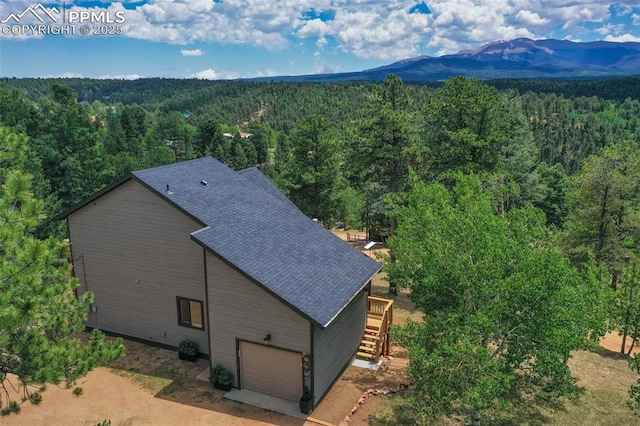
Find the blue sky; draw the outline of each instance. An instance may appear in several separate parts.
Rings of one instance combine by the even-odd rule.
[[[38,8],[38,1],[9,0],[0,2],[0,77],[54,77],[133,78],[149,77],[227,79],[250,77],[357,71],[388,64],[406,58],[421,55],[437,56],[476,48],[488,42],[523,37],[569,39],[575,41],[607,40],[640,42],[640,2],[636,0],[605,2],[601,0],[223,0],[64,1],[43,1]],[[98,35],[93,32],[110,32],[114,34]]]

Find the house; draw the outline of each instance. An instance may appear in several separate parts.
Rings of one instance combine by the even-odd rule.
[[[208,157],[131,173],[58,216],[67,219],[74,271],[81,283],[78,292],[91,291],[96,295],[87,320],[88,327],[166,347],[176,347],[181,340],[188,338],[198,342],[200,351],[213,365],[220,363],[234,373],[234,386],[293,401],[299,400],[306,385],[318,403],[358,351],[367,321],[369,282],[380,269],[378,263],[338,238],[300,211],[255,168],[235,172],[213,158]]]
[[[253,135],[252,133],[242,132],[237,133],[239,134],[240,138],[246,139],[252,137]],[[234,138],[234,134],[228,132],[224,132],[226,133],[223,133],[223,136],[229,139],[233,139]]]

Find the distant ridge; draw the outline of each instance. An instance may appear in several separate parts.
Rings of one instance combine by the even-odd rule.
[[[257,81],[296,81],[300,82],[349,81],[353,80],[374,81],[384,80],[389,73],[398,74],[404,81],[417,82],[429,82],[445,80],[456,75],[487,79],[515,78],[540,79],[577,79],[640,75],[640,42],[609,42],[605,41],[581,42],[549,39],[537,40],[519,38],[517,39],[492,42],[475,49],[438,57],[421,56],[402,60],[388,65],[358,72],[296,76],[270,77],[251,79]]]

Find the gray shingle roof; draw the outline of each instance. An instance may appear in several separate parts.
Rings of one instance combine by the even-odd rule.
[[[343,241],[305,215],[255,168],[235,172],[214,159],[209,157],[131,173],[141,182],[203,224],[204,228],[192,234],[193,239],[227,262],[304,316],[321,326],[326,327],[363,287],[380,268],[379,264]]]

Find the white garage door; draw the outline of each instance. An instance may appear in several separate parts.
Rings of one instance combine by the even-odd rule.
[[[241,342],[240,347],[241,373],[241,388],[247,389],[287,400],[298,401],[302,395],[302,377],[301,354],[299,353],[276,349],[268,346]]]

